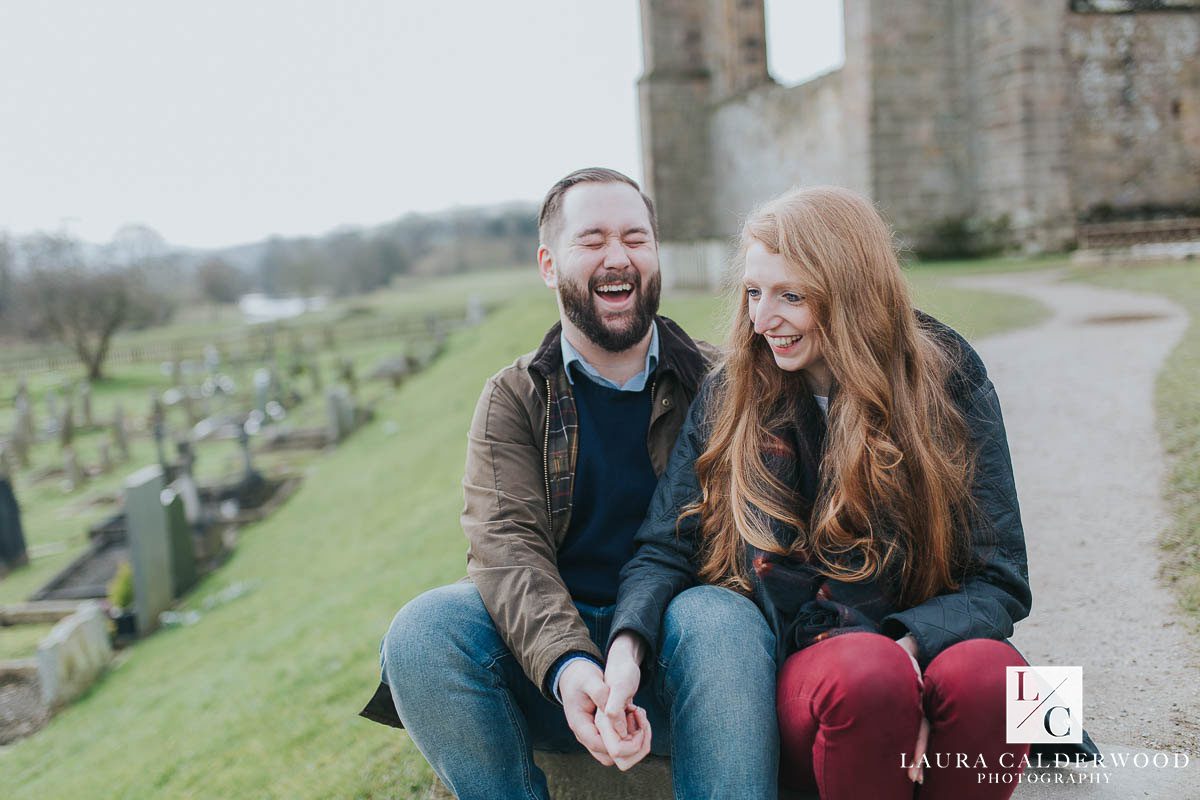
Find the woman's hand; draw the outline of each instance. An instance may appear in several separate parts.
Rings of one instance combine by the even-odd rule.
[[[930,725],[927,718],[922,714],[912,765],[908,769],[908,776],[913,783],[923,784],[923,768],[919,765],[926,753],[930,731]],[[909,658],[916,674],[919,688],[923,689],[923,676],[917,659],[918,647],[915,638],[910,634],[898,639],[897,643],[905,652]]]
[[[644,710],[634,705],[632,701],[640,685],[641,673],[640,665],[644,651],[642,639],[636,634],[626,631],[617,636],[609,650],[604,676],[605,683],[609,689],[608,699],[603,708],[597,710],[596,723],[609,753],[618,767],[624,771],[635,765],[650,751],[651,731]]]
[[[623,739],[629,735],[627,727],[627,711],[634,706],[632,701],[640,685],[641,673],[640,665],[644,650],[641,636],[626,630],[617,636],[609,650],[604,675],[604,680],[609,689],[608,699],[603,709],[613,730]]]
[[[596,713],[595,722],[609,755],[620,770],[626,771],[641,761],[650,751],[652,733],[645,711],[640,707],[630,704],[622,717],[622,726],[627,734],[623,736],[619,735],[611,724],[609,714],[599,708]]]

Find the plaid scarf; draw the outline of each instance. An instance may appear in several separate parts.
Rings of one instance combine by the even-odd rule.
[[[896,587],[894,580],[878,577],[851,584],[821,575],[817,561],[802,543],[791,556],[771,553],[746,545],[747,572],[752,576],[753,596],[776,636],[777,658],[780,663],[790,654],[835,635],[859,631],[880,632],[880,623],[885,616],[900,610],[891,599]],[[801,520],[810,520],[820,486],[820,472],[826,429],[824,416],[808,391],[796,391],[794,407],[785,413],[786,423],[775,430],[763,456],[767,467],[784,486],[793,487],[788,502],[795,503]],[[787,548],[806,537],[808,533],[769,519],[774,539]],[[854,552],[845,556],[844,563],[852,568],[862,564],[862,555]]]

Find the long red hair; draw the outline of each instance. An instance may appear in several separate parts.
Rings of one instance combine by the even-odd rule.
[[[805,391],[802,377],[779,369],[763,337],[755,334],[739,280],[726,351],[707,421],[711,437],[695,465],[703,497],[684,514],[699,514],[703,533],[701,578],[745,592],[751,588],[744,555],[747,542],[764,551],[806,557],[827,576],[852,583],[890,572],[899,576],[900,598],[914,605],[955,586],[965,560],[972,507],[969,489],[974,466],[965,421],[946,390],[954,356],[918,321],[893,247],[891,231],[868,200],[851,191],[833,186],[792,190],[751,212],[743,227],[734,271],[739,278],[748,246],[754,241],[786,259],[814,317],[822,353],[836,381],[820,465],[819,490],[809,514],[801,513],[794,488],[783,485],[764,462],[764,454],[797,391]],[[791,544],[782,544],[772,532],[772,519],[798,532]]]

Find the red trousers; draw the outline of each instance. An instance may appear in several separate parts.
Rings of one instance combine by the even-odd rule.
[[[845,798],[970,799],[1008,798],[1015,789],[1028,744],[1005,744],[1005,667],[1026,665],[1017,651],[1004,642],[982,639],[964,641],[943,651],[925,668],[923,689],[907,654],[892,639],[875,633],[848,633],[814,644],[788,658],[778,678],[777,704],[781,737],[781,779],[790,789],[817,790],[824,800]],[[906,767],[914,763],[914,751],[923,714],[931,724],[923,785],[910,782]],[[1000,776],[996,782],[987,781],[988,773]]]

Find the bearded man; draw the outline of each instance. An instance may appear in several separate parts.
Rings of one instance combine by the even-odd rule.
[[[400,608],[381,644],[381,685],[362,715],[406,730],[442,781],[458,798],[548,798],[545,776],[533,761],[533,749],[563,752],[584,749],[602,764],[628,769],[649,752],[671,756],[676,797],[775,797],[778,759],[773,636],[751,600],[710,585],[679,594],[665,615],[656,663],[641,664],[642,676],[603,672],[620,569],[633,553],[635,537],[711,355],[658,310],[661,284],[654,205],[633,180],[613,170],[593,168],[573,172],[551,187],[540,210],[537,260],[543,282],[556,293],[560,319],[538,347],[489,379],[478,402],[469,436],[461,523],[469,542],[466,581],[426,592]],[[642,642],[622,637],[615,646],[630,647],[634,664],[640,663]]]

